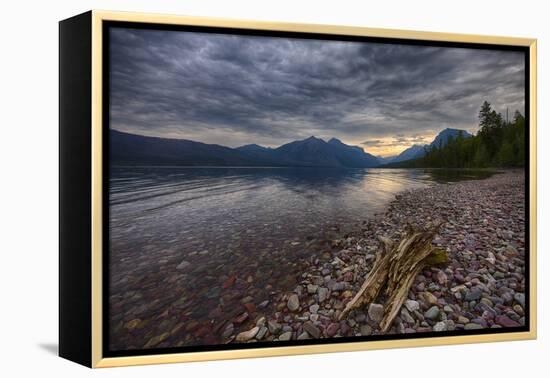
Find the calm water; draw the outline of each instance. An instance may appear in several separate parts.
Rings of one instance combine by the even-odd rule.
[[[210,319],[208,325],[236,315],[239,310],[220,315],[218,310],[232,301],[238,303],[242,296],[253,296],[256,304],[268,298],[268,292],[274,287],[290,288],[295,284],[293,267],[311,241],[320,240],[326,230],[344,231],[379,212],[402,190],[425,187],[437,181],[452,181],[485,176],[489,173],[472,172],[381,169],[248,168],[129,167],[112,167],[110,184],[110,241],[112,344],[114,348],[142,347],[150,335],[159,334],[163,329],[144,329],[142,333],[126,331],[122,324],[134,318],[158,319],[159,313],[167,314],[176,308],[178,314],[185,313],[187,318],[201,322]],[[232,274],[242,280],[242,293],[224,297],[223,281]],[[204,336],[191,340],[188,332],[182,342],[186,345],[200,343]],[[163,322],[156,320],[149,324],[170,324],[170,317]]]
[[[111,223],[111,240],[114,246],[125,246],[131,241],[137,242],[158,243],[160,249],[177,241],[179,249],[186,245],[188,252],[216,247],[218,242],[240,235],[264,235],[266,242],[291,238],[299,239],[328,225],[356,223],[382,210],[395,195],[402,190],[423,187],[435,181],[452,181],[484,176],[482,171],[459,171],[388,169],[357,169],[353,170],[300,168],[234,168],[114,167],[111,173],[110,189]]]

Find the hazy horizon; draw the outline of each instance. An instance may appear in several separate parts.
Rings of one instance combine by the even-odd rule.
[[[444,128],[463,129],[474,134],[477,130],[477,115],[482,102],[487,99],[499,113],[524,111],[524,56],[523,52],[356,42],[331,41],[119,28],[111,28],[110,67],[111,98],[110,121],[112,129],[140,135],[192,140],[204,143],[235,147],[253,143],[268,147],[276,147],[292,141],[314,136],[326,140],[336,138],[347,144],[359,146],[373,155],[382,156],[396,155],[414,144],[428,144]]]

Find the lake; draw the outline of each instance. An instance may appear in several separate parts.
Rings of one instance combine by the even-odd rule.
[[[299,277],[299,260],[323,250],[332,236],[354,230],[365,220],[384,210],[388,203],[401,191],[425,187],[434,183],[486,177],[492,173],[485,171],[453,171],[410,169],[245,168],[145,167],[112,167],[109,185],[110,197],[109,231],[110,303],[110,345],[113,350],[152,347],[146,344],[151,336],[167,334],[164,346],[178,346],[221,343],[220,327],[246,310],[249,302],[253,307],[268,307],[270,295],[277,290],[292,290]]]

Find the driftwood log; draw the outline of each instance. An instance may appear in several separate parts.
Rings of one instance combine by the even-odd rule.
[[[408,224],[404,237],[395,245],[390,239],[383,237],[378,237],[382,247],[378,250],[373,266],[361,288],[352,300],[348,303],[338,319],[344,319],[352,310],[373,302],[380,296],[385,296],[384,315],[380,324],[381,333],[386,333],[390,328],[394,319],[400,310],[417,275],[426,267],[445,263],[449,260],[446,251],[432,246],[432,241],[443,222],[438,222],[424,231]]]

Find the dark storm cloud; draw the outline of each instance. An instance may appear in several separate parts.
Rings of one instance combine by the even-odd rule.
[[[480,104],[487,98],[499,111],[524,109],[524,70],[523,55],[515,52],[380,44],[236,36],[215,34],[123,29],[111,29],[111,127],[140,134],[183,138],[232,146],[253,143],[275,146],[289,141],[314,135],[325,138],[338,137],[346,142],[368,146],[412,143],[424,143],[427,135],[431,136],[446,127],[474,129]]]

